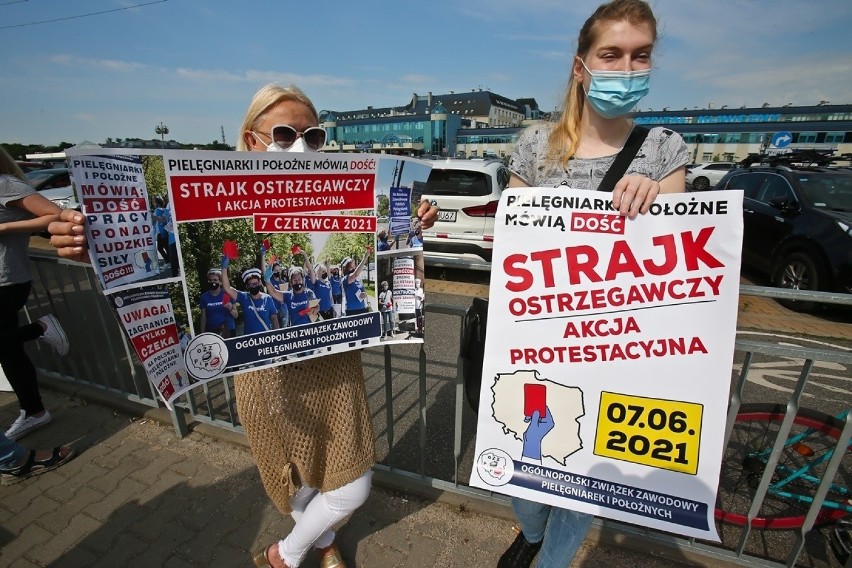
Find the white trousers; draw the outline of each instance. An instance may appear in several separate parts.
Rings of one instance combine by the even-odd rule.
[[[280,557],[291,567],[298,567],[311,547],[323,548],[332,544],[335,534],[330,528],[351,514],[366,501],[370,491],[372,470],[369,470],[357,479],[338,489],[323,493],[316,489],[304,486],[300,488],[291,500],[292,516],[296,523],[294,528],[289,535],[278,543]]]

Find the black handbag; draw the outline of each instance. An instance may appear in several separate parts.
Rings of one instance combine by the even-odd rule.
[[[488,298],[475,297],[462,322],[462,333],[459,353],[462,360],[462,372],[465,396],[469,405],[474,411],[478,412],[485,344],[488,304]],[[624,146],[617,156],[598,187],[598,191],[612,192],[615,185],[624,175],[648,134],[648,129],[641,126],[634,126]]]

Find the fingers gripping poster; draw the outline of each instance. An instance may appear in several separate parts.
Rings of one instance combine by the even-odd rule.
[[[377,251],[377,237],[389,233],[379,218],[387,219],[393,194],[395,219],[406,215],[398,196],[408,198],[409,226],[418,226],[417,201],[430,171],[430,163],[404,157],[348,154],[169,151],[97,149],[69,150],[72,173],[85,214],[90,256],[100,282],[152,384],[167,405],[195,385],[239,371],[273,366],[390,342],[423,342],[407,304],[379,312],[378,283],[387,282],[402,298],[413,290],[413,276],[423,279],[422,243]]]
[[[742,227],[742,192],[709,192],[705,194],[660,195],[648,213],[631,220],[616,214],[607,195],[563,188],[524,188],[505,191],[497,214],[488,318],[489,330],[485,350],[472,485],[508,495],[693,537],[718,540],[713,521],[736,331]]]

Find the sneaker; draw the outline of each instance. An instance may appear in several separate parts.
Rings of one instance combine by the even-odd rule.
[[[13,423],[5,433],[6,437],[13,440],[19,439],[30,432],[47,424],[51,421],[52,417],[49,412],[45,409],[44,413],[40,416],[27,416],[25,411],[21,410],[18,418]]]
[[[41,317],[38,321],[42,323],[46,328],[40,339],[51,346],[59,355],[63,356],[67,354],[69,350],[69,344],[68,339],[64,331],[56,317],[51,314]]]

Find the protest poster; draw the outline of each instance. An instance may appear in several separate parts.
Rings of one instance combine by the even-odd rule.
[[[156,238],[153,228],[151,211],[141,157],[133,155],[115,155],[92,158],[80,157],[74,160],[73,169],[74,180],[77,184],[79,198],[87,217],[87,233],[90,250],[93,254],[93,265],[105,291],[115,290],[141,281],[160,279],[162,275],[157,261]]]
[[[630,220],[613,210],[609,196],[565,188],[523,188],[504,191],[497,214],[488,318],[489,329],[501,331],[487,334],[471,485],[517,497],[693,537],[719,540],[713,521],[736,331],[742,227],[742,192],[715,192],[658,196],[649,213]]]
[[[378,344],[382,333],[375,288],[378,281],[395,279],[394,265],[376,263],[377,209],[389,207],[386,198],[392,185],[408,190],[410,217],[415,217],[412,184],[425,182],[430,165],[411,158],[367,155],[128,150],[95,148],[68,150],[73,178],[77,182],[86,219],[91,259],[105,294],[117,296],[112,301],[121,322],[137,353],[166,404],[199,383],[242,370],[267,367]],[[151,204],[155,197],[168,202],[156,220],[171,233],[174,255],[158,253]],[[116,301],[128,306],[142,301],[137,294],[163,303],[140,308],[155,312],[157,323],[141,323],[129,315],[142,311],[121,312]],[[420,336],[399,336],[396,341],[423,342]],[[393,256],[414,255],[418,251],[395,251]],[[256,291],[247,285],[260,282]]]
[[[176,325],[170,296],[166,286],[159,285],[137,290],[125,290],[116,292],[108,296],[125,330],[132,345],[148,376],[158,378],[158,382],[154,383],[157,390],[165,400],[170,400],[178,393],[184,392],[190,385],[183,362],[183,356],[178,329]]]
[[[398,163],[393,169],[387,167],[379,174],[377,188],[377,212],[379,223],[377,228],[378,248],[378,256],[411,255],[419,256],[423,250],[423,241],[420,221],[411,207],[411,203],[418,203],[424,191],[432,164],[424,161],[407,161]]]
[[[391,187],[389,192],[390,220],[390,234],[394,236],[403,235],[407,238],[411,225],[411,214],[410,210],[411,194],[411,188]]]

